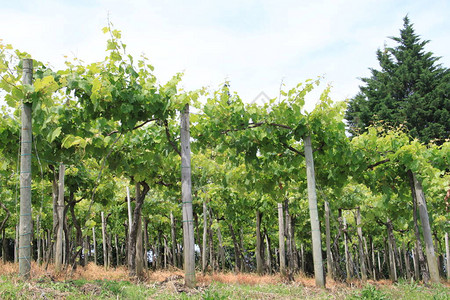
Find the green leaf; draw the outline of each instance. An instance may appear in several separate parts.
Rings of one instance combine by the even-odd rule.
[[[86,146],[87,142],[85,139],[71,135],[67,135],[63,140],[62,143],[62,147],[65,148],[69,148],[74,146],[79,145],[84,148]]]
[[[60,137],[61,131],[61,127],[57,127],[51,134],[48,140],[51,144],[59,135]]]

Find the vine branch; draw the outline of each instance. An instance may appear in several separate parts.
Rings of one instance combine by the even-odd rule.
[[[150,122],[159,120],[156,118],[152,118],[154,119],[149,119],[138,125],[132,128],[131,130],[134,130],[139,128],[142,127]],[[119,133],[118,129],[113,131],[107,134],[107,136],[110,136],[114,134]]]
[[[164,122],[166,136],[170,144],[175,151],[179,156],[181,156],[181,152],[178,148],[176,144],[172,138],[170,133],[168,125],[168,121],[166,120],[162,121]]]

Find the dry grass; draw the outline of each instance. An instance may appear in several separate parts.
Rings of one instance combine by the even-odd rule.
[[[128,280],[128,272],[126,267],[122,266],[115,268],[108,269],[108,270],[101,266],[96,265],[90,262],[86,267],[78,267],[71,275],[68,271],[70,277],[74,279],[80,279],[82,278],[88,280]]]
[[[104,267],[90,263],[85,267],[79,267],[74,271],[70,269],[59,272],[55,272],[54,265],[50,264],[46,270],[44,265],[39,265],[32,261],[31,278],[49,277],[59,281],[70,279],[103,280],[129,280],[127,268],[123,266],[106,270]],[[267,284],[279,284],[285,282],[279,274],[271,275],[264,275],[260,276],[254,273],[241,273],[225,272],[221,273],[215,272],[215,273],[203,275],[197,272],[197,280],[199,284],[206,285],[215,282],[230,284],[260,285]],[[150,283],[161,282],[175,276],[184,276],[183,270],[176,268],[170,268],[166,270],[149,271],[146,275],[146,281]],[[356,279],[348,283],[337,282],[327,278],[327,287],[331,289],[335,288],[352,287],[362,288],[365,284]],[[293,284],[297,284],[306,287],[315,287],[315,281],[313,277],[309,277],[302,274],[295,275]],[[0,264],[0,275],[13,275],[18,273],[18,264],[10,263]],[[368,280],[368,283],[378,286],[392,285],[391,280],[380,280],[378,281]]]
[[[60,281],[72,279],[99,280],[103,280],[126,281],[130,280],[126,266],[122,266],[115,268],[111,268],[107,270],[102,266],[97,265],[90,263],[85,267],[79,267],[74,271],[70,268],[57,273],[54,268],[54,265],[49,264],[47,270],[44,265],[39,265],[32,261],[31,276],[32,279],[38,279],[44,277],[48,277],[53,280]],[[258,285],[265,285],[286,283],[279,274],[271,275],[264,275],[260,276],[254,273],[215,272],[215,273],[203,275],[197,272],[197,282],[201,285],[208,285],[214,282],[229,284]],[[182,278],[184,274],[183,270],[176,268],[170,268],[166,270],[148,271],[144,281],[148,283],[155,283]],[[331,279],[327,278],[327,289],[332,290],[339,290],[347,288],[362,288],[367,284],[355,279],[347,283],[335,281]],[[303,286],[309,288],[315,288],[315,278],[302,274],[298,274],[290,284]],[[14,275],[18,274],[19,264],[9,263],[4,264],[0,263],[0,275]],[[383,286],[392,286],[392,281],[388,280],[377,280],[379,281],[368,280],[367,283],[380,287]],[[445,286],[450,287],[450,282],[443,280]]]
[[[171,268],[166,270],[149,271],[147,274],[147,281],[150,282],[161,282],[168,279],[169,278],[179,277],[180,276],[184,278],[184,271],[176,268]]]
[[[4,263],[0,264],[0,275],[6,275],[17,274],[19,269],[19,265],[17,264],[9,263],[3,264]]]
[[[100,266],[90,263],[85,267],[79,267],[73,271],[69,267],[69,270],[64,270],[58,273],[54,270],[54,265],[49,264],[47,270],[44,265],[39,265],[32,261],[31,278],[37,279],[43,277],[49,277],[57,281],[61,281],[71,279],[100,280],[129,280],[127,268],[123,266],[106,270],[103,266]],[[277,284],[284,283],[283,279],[279,274],[271,275],[264,275],[260,276],[253,273],[241,273],[225,272],[221,273],[215,272],[215,273],[203,275],[197,272],[197,282],[202,285],[208,285],[214,282],[229,284],[260,285]],[[162,282],[173,277],[183,277],[184,271],[176,268],[171,268],[166,270],[149,271],[146,275],[145,281],[149,283]],[[18,264],[10,263],[0,265],[0,275],[13,275],[18,273]],[[315,287],[315,282],[313,278],[302,275],[297,275],[293,283],[308,287]],[[346,286],[345,284],[327,280],[327,286]],[[359,282],[355,281],[354,286],[360,286]]]
[[[128,271],[124,266],[113,269],[105,270],[104,267],[96,265],[92,263],[89,264],[85,267],[79,267],[75,270],[70,269],[56,272],[53,265],[49,264],[47,269],[45,269],[45,265],[39,265],[32,261],[30,277],[36,279],[44,277],[49,277],[56,281],[60,281],[68,279],[75,279],[98,280],[128,280]],[[18,274],[18,264],[10,263],[0,264],[0,275],[13,275]]]
[[[274,284],[281,283],[281,277],[276,275],[266,275],[260,276],[256,274],[250,273],[237,273],[237,274],[230,272],[226,272],[224,273],[216,273],[203,275],[199,274],[197,277],[197,282],[204,284],[209,284],[212,282],[217,282],[229,284],[244,284],[248,285],[269,284]]]

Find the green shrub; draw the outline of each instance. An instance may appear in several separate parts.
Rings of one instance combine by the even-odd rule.
[[[390,298],[382,291],[377,289],[374,285],[368,284],[367,284],[361,292],[353,295],[349,298],[352,299],[377,300],[386,300]]]

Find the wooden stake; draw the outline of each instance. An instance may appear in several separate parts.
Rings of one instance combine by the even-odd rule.
[[[95,233],[95,229],[96,228],[92,227],[93,240],[94,252],[94,264],[97,265],[97,246]]]
[[[31,263],[31,240],[32,230],[31,193],[31,174],[32,136],[32,103],[26,102],[30,100],[26,95],[22,105],[21,124],[22,122],[20,147],[21,145],[20,174],[20,205],[19,228],[19,247],[18,251],[19,269],[19,275],[24,278],[29,279],[30,277]],[[24,85],[32,85],[33,69],[33,59],[23,59],[23,76],[22,80]]]
[[[58,193],[57,208],[58,223],[57,230],[56,241],[55,264],[55,268],[56,272],[62,271],[61,270],[63,262],[64,240],[64,231],[63,233],[64,227],[64,186],[65,166],[61,163],[59,167]]]
[[[317,198],[316,191],[315,176],[313,155],[312,150],[311,138],[308,134],[304,139],[305,156],[307,176],[307,185],[309,205],[310,218],[312,235],[313,257],[314,267],[314,271],[316,286],[321,287],[325,287],[325,281],[323,269],[321,242],[320,225],[318,213]]]
[[[350,260],[349,253],[347,238],[347,227],[346,218],[344,217],[343,216],[344,234],[344,244],[345,256],[346,274],[347,282],[349,282],[351,278]]]
[[[285,226],[284,225],[284,218],[283,207],[282,203],[278,203],[278,211],[279,231],[279,256],[280,262],[279,260],[280,266],[280,273],[284,278],[286,275],[286,268],[285,247],[285,237],[284,230]],[[303,263],[303,259],[302,257],[302,261]]]
[[[327,276],[332,277],[332,260],[331,243],[330,222],[330,210],[328,201],[324,201],[325,211],[325,215],[326,235],[326,243],[327,263]]]
[[[450,250],[449,239],[449,235],[447,231],[445,234],[445,238],[446,256],[446,266],[447,276],[447,280],[450,280]]]
[[[102,230],[103,254],[104,268],[107,269],[108,258],[107,255],[107,250],[106,231],[106,225],[104,216],[104,212],[102,210],[101,214]]]
[[[417,178],[413,172],[414,188],[415,186],[416,197],[419,210],[419,215],[421,220],[426,251],[427,255],[426,254],[430,276],[431,281],[435,283],[440,283],[437,261],[435,254],[430,224],[425,196],[420,182]]]
[[[183,216],[183,230],[184,252],[185,285],[191,288],[195,287],[196,283],[195,274],[195,257],[194,228],[193,219],[192,198],[191,175],[191,159],[190,142],[189,119],[189,106],[187,103],[181,113],[181,131],[180,135],[181,143],[181,170],[182,192]]]
[[[207,262],[207,252],[208,254],[207,247],[207,234],[208,230],[207,221],[207,208],[206,199],[204,199],[203,202],[203,233],[202,250],[202,254],[201,252],[202,258],[202,272],[204,276],[206,272]]]
[[[360,264],[361,278],[363,282],[367,281],[367,276],[365,260],[365,256],[363,246],[363,240],[361,222],[361,218],[360,209],[359,206],[356,210],[356,219],[357,227],[359,251]]]

